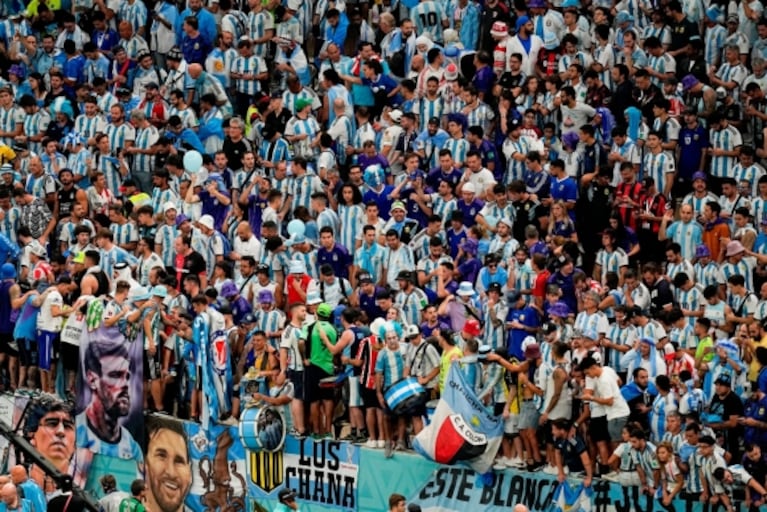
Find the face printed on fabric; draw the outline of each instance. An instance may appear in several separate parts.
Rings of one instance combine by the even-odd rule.
[[[192,485],[192,475],[186,442],[183,436],[167,428],[162,428],[150,436],[146,457],[146,478],[148,485],[147,501],[151,511],[168,512],[175,512],[183,509],[183,503]]]
[[[101,359],[102,375],[97,377],[93,380],[94,392],[100,401],[105,412],[112,417],[120,417],[127,416],[130,410],[130,398],[129,394],[130,372],[130,361],[125,358],[112,356],[108,356]]]
[[[32,443],[44,456],[52,461],[58,468],[63,464],[68,464],[74,452],[75,442],[75,425],[72,416],[68,413],[64,411],[57,411],[45,414],[41,419],[37,430],[32,437]]]

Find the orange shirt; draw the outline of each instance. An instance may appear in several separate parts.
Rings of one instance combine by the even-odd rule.
[[[721,262],[723,258],[723,254],[720,253],[723,247],[721,242],[721,238],[730,238],[730,231],[726,222],[723,221],[710,228],[704,227],[702,238],[703,243],[710,249],[712,258],[717,262]]]

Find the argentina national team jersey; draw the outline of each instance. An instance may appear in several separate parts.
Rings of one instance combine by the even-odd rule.
[[[114,458],[135,460],[138,468],[143,467],[143,453],[141,447],[133,438],[132,434],[124,427],[120,427],[120,440],[116,443],[110,443],[103,440],[90,428],[85,411],[76,416],[76,436],[78,440],[78,448],[84,448],[94,453]]]
[[[35,137],[39,135],[44,134],[51,121],[51,117],[47,110],[41,109],[31,115],[25,116],[23,124],[24,129],[22,130],[28,139],[28,147],[30,151],[38,154],[42,154],[42,142],[29,140],[31,137]]]
[[[174,267],[176,254],[174,244],[178,233],[178,229],[175,224],[162,224],[158,229],[155,236],[155,244],[161,244],[161,256],[164,266],[169,267]]]
[[[9,132],[15,132],[18,125],[23,125],[25,117],[25,114],[23,110],[14,104],[7,108],[8,109],[0,107],[0,131]],[[9,147],[14,145],[14,137],[0,137],[0,143],[4,144]]]
[[[419,3],[410,9],[410,17],[416,25],[416,34],[423,34],[427,33],[431,35],[431,40],[437,42],[442,42],[442,20],[447,19],[439,2],[432,0],[427,0]]]
[[[653,178],[658,190],[662,191],[666,185],[667,175],[676,172],[676,167],[673,158],[664,152],[656,153],[649,152],[645,154],[643,161],[643,169],[644,175]]]
[[[467,140],[463,139],[453,138],[451,137],[445,141],[443,149],[446,149],[450,151],[453,159],[456,164],[459,165],[463,164],[466,160],[467,153],[470,149],[470,145]]]
[[[710,129],[710,135],[711,147],[715,149],[721,149],[725,151],[732,151],[743,144],[741,133],[733,126],[729,124],[724,128],[719,130]],[[714,155],[711,159],[711,175],[718,178],[728,177],[732,168],[736,165],[737,161],[736,157],[730,156],[722,156]]]
[[[0,222],[0,233],[9,238],[13,243],[17,243],[17,232],[19,225],[20,213],[18,207],[12,206],[7,210],[3,210],[3,218]]]

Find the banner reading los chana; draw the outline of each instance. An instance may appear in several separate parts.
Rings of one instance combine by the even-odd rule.
[[[281,489],[288,488],[296,490],[298,502],[320,505],[327,508],[349,511],[359,510],[358,499],[358,488],[360,461],[360,447],[350,443],[334,441],[316,441],[309,439],[298,440],[288,436],[282,452],[248,451],[248,476],[249,482],[255,490],[252,496],[256,501],[267,499],[274,500]]]

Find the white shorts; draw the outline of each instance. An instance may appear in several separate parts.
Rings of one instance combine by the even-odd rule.
[[[362,407],[363,403],[362,398],[360,392],[360,385],[358,376],[351,376],[348,378],[349,388],[349,407]]]
[[[518,414],[510,414],[508,418],[505,419],[504,424],[504,433],[510,435],[517,434],[519,433],[518,424]]]

